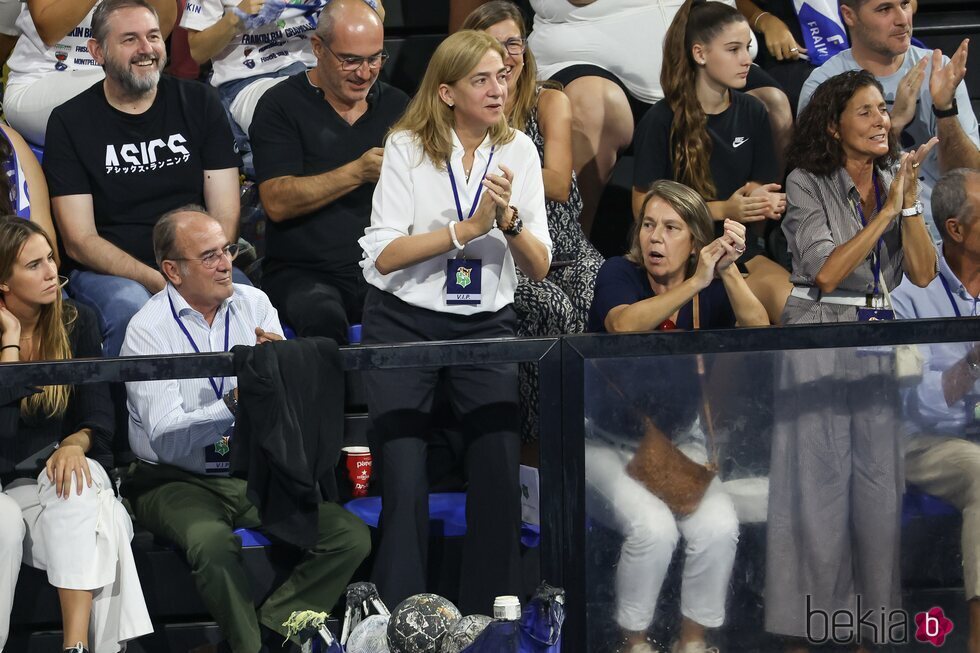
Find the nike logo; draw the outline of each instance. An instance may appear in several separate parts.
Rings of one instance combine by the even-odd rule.
[[[733,148],[738,148],[749,140],[748,137],[736,137],[732,144]]]

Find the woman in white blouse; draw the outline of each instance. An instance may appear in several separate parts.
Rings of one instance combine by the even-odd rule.
[[[364,344],[505,337],[515,334],[516,318],[512,305],[517,279],[515,266],[535,281],[548,273],[551,255],[540,161],[531,139],[508,126],[504,112],[508,93],[502,45],[485,33],[466,30],[451,36],[436,49],[418,92],[386,143],[381,173],[374,196],[371,223],[360,242],[366,254],[362,264],[370,289],[363,314]],[[388,605],[425,590],[428,512],[425,458],[428,418],[436,391],[444,392],[461,423],[466,442],[467,522],[458,606],[465,614],[489,612],[495,595],[519,593],[519,419],[516,364],[504,364],[372,372],[367,379],[368,404],[374,427],[373,449],[382,477],[382,534],[373,577]]]

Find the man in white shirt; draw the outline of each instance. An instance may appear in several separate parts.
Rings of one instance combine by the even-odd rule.
[[[845,71],[863,69],[873,74],[882,85],[891,117],[892,129],[904,150],[921,146],[934,136],[939,136],[939,145],[922,164],[920,194],[926,210],[926,223],[936,241],[941,239],[929,217],[931,190],[943,172],[954,168],[976,166],[980,134],[965,82],[968,40],[964,40],[950,60],[939,52],[911,46],[913,6],[910,0],[841,0],[841,14],[851,34],[851,48],[830,59],[812,73],[804,85],[799,100],[799,113],[803,110],[815,90],[823,81]]]
[[[246,480],[227,476],[238,395],[235,377],[128,382],[131,448],[140,459],[123,488],[139,523],[155,534],[175,543],[187,556],[200,595],[234,651],[265,651],[263,640],[274,650],[275,634],[260,632],[260,626],[285,636],[284,621],[296,609],[330,610],[371,546],[366,526],[358,519],[334,503],[320,503],[318,541],[294,569],[290,577],[256,610],[252,602],[240,556],[241,543],[232,530],[261,526],[257,509],[246,497]],[[165,214],[154,228],[154,254],[168,284],[131,319],[122,351],[123,355],[162,355],[229,350],[236,345],[253,345],[283,338],[277,312],[261,290],[231,282],[231,263],[237,251],[218,222],[199,207],[187,207]]]
[[[980,653],[980,446],[976,441],[980,428],[980,345],[965,343],[945,343],[925,346],[926,359],[922,382],[905,397],[907,418],[913,432],[906,449],[906,480],[924,491],[949,501],[963,512],[962,551],[964,580],[970,615],[969,653]],[[932,197],[933,216],[943,237],[939,274],[928,287],[920,288],[906,280],[891,294],[896,316],[905,319],[972,317],[980,315],[980,187],[980,170],[958,169],[944,175],[935,186]]]

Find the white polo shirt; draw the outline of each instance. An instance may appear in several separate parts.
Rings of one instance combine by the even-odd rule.
[[[393,294],[409,304],[434,311],[464,315],[497,311],[513,303],[517,280],[515,263],[506,238],[498,228],[466,244],[464,257],[482,260],[482,300],[480,305],[447,305],[445,296],[447,260],[456,257],[455,249],[404,269],[383,276],[375,267],[375,261],[387,245],[399,237],[436,231],[459,219],[450,178],[444,166],[441,170],[425,155],[413,134],[403,131],[391,135],[385,146],[381,172],[373,198],[371,222],[359,242],[365,254],[361,263],[367,283]],[[513,172],[511,203],[518,211],[525,228],[547,247],[550,261],[552,245],[548,230],[540,159],[532,141],[524,133],[516,132],[511,142],[493,148],[488,136],[476,150],[470,179],[467,183],[462,163],[464,150],[454,132],[450,160],[465,219],[481,186],[483,172],[490,161],[490,174],[500,174],[499,166],[504,165]]]

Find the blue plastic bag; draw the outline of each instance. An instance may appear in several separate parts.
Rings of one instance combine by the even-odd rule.
[[[564,590],[542,583],[524,610],[519,621],[496,620],[490,623],[471,645],[464,649],[461,653],[561,653],[561,631],[565,616],[564,607]]]

